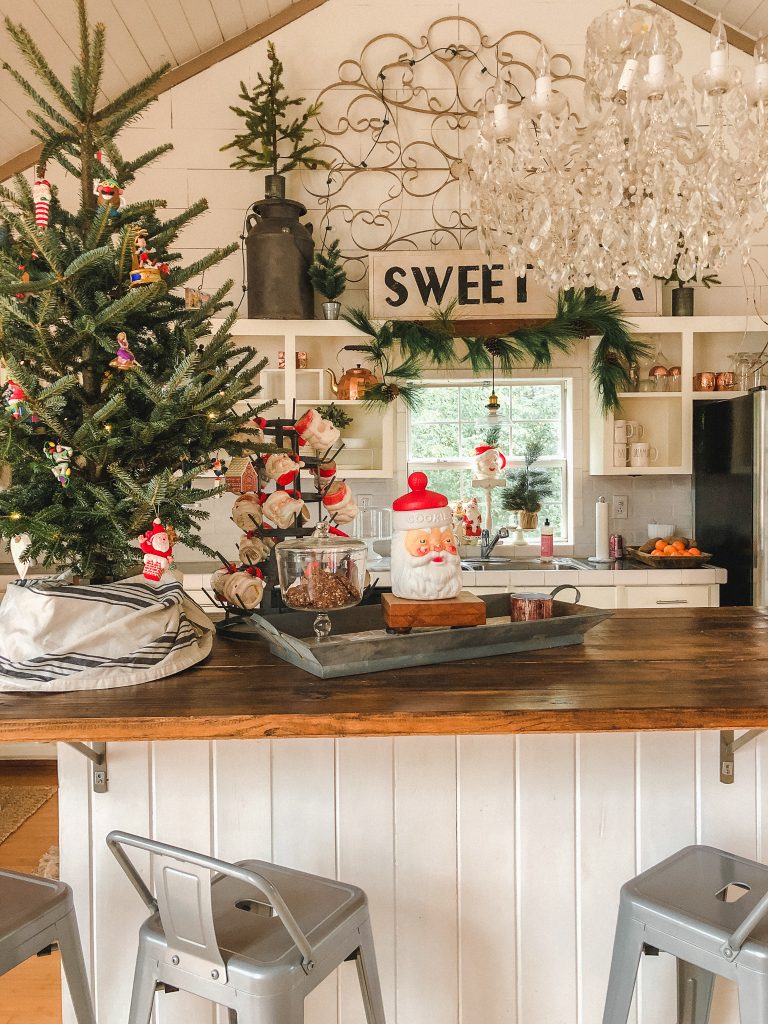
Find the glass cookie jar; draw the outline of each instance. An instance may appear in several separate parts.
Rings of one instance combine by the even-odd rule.
[[[313,627],[318,638],[330,635],[331,623],[327,613],[355,606],[360,603],[365,583],[367,545],[363,541],[329,534],[328,523],[320,523],[312,536],[295,539],[287,539],[277,544],[275,549],[280,587],[284,603],[292,609],[318,613]]]

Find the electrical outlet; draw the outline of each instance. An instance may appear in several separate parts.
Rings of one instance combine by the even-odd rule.
[[[358,495],[356,500],[359,509],[368,509],[372,507],[373,503],[373,496],[369,494],[362,494]]]
[[[627,495],[612,495],[612,518],[619,519],[627,519],[628,515],[628,499]]]

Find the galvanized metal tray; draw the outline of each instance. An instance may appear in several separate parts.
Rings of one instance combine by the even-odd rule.
[[[594,609],[554,600],[552,619],[529,622],[511,622],[509,618],[509,596],[504,594],[484,596],[488,618],[485,625],[448,628],[419,628],[406,635],[388,634],[384,627],[381,609],[377,606],[363,606],[332,614],[333,631],[330,637],[318,641],[312,630],[313,616],[308,613],[289,613],[266,617],[256,614],[220,631],[233,638],[265,640],[275,655],[319,678],[332,678],[408,667],[492,656],[582,643],[586,632],[611,615],[610,611]]]

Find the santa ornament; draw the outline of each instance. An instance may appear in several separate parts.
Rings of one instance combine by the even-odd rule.
[[[49,210],[51,198],[51,187],[50,182],[43,178],[39,178],[34,183],[32,187],[32,191],[35,213],[35,220],[36,226],[44,229],[48,227],[49,221]]]
[[[393,502],[393,530],[391,546],[391,584],[393,596],[409,599],[427,601],[456,598],[462,590],[461,567],[453,524],[453,514],[444,495],[427,489],[428,479],[424,473],[416,472],[408,477],[409,492]]]
[[[144,567],[143,574],[144,578],[153,582],[158,582],[164,573],[170,566],[172,559],[172,544],[168,528],[163,526],[159,518],[154,519],[152,529],[146,532],[143,537],[139,539],[139,545],[144,555]]]
[[[498,447],[486,444],[482,444],[476,447],[472,460],[474,481],[498,480],[502,471],[506,465],[506,458]]]
[[[318,452],[324,453],[337,443],[340,437],[340,433],[338,429],[330,420],[326,419],[315,409],[311,408],[296,422],[295,428],[300,440],[300,445],[306,445]]]

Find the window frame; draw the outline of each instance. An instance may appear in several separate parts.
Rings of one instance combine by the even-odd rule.
[[[560,428],[561,454],[557,456],[542,456],[536,463],[543,468],[559,468],[561,472],[561,533],[555,536],[555,543],[570,544],[573,522],[574,449],[573,444],[573,399],[574,381],[568,376],[513,377],[496,375],[495,387],[558,386],[560,393]],[[470,470],[472,466],[470,456],[433,459],[411,458],[411,440],[414,424],[411,411],[407,410],[406,423],[406,474],[416,471],[459,470]],[[455,378],[422,378],[421,385],[426,388],[480,388],[490,391],[491,381],[475,378]],[[521,456],[513,456],[504,450],[508,468],[519,468],[525,464]],[[457,420],[444,420],[435,422],[457,423],[461,430],[461,403]]]

